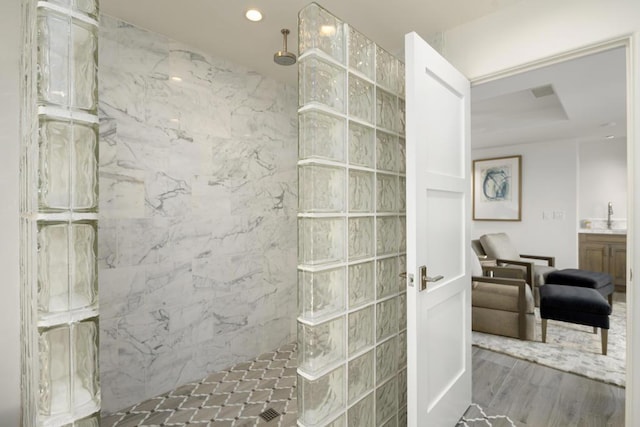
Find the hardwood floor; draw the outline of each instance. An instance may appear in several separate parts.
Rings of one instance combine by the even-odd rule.
[[[473,346],[473,401],[483,407],[488,415],[506,414],[517,426],[530,427],[565,427],[574,426],[587,427],[624,426],[625,389],[553,369]]]

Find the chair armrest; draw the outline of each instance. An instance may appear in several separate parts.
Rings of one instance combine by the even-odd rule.
[[[472,282],[480,282],[510,286],[514,286],[518,288],[518,313],[519,321],[518,329],[519,339],[524,340],[526,339],[526,288],[527,284],[525,280],[517,279],[508,279],[504,278],[472,276]]]
[[[517,279],[521,280],[525,280],[525,273],[522,269],[506,266],[497,266],[482,266],[483,270],[483,275],[488,277],[501,278]]]
[[[530,255],[520,254],[521,258],[526,258],[530,259],[543,260],[547,261],[549,267],[555,267],[555,257],[546,256]]]
[[[535,284],[534,270],[533,265],[534,267],[534,262],[529,262],[520,260],[516,260],[498,259],[498,263],[510,264],[514,265],[518,265],[522,266],[526,268],[526,272],[525,279],[527,283],[531,286],[532,291],[533,291]]]

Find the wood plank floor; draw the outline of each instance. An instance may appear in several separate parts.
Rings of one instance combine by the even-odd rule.
[[[516,425],[526,427],[565,427],[574,426],[587,427],[624,426],[625,389],[564,372],[473,346],[473,401],[483,407],[489,415],[506,414]]]

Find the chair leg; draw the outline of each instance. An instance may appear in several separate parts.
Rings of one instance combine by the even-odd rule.
[[[593,333],[596,334],[597,334],[598,328],[597,327],[593,327]]]
[[[601,328],[601,337],[602,349],[602,353],[603,355],[607,355],[608,337],[608,329]]]
[[[608,301],[611,307],[613,308],[613,291],[612,293],[608,295]]]
[[[541,319],[542,329],[542,342],[545,343],[546,343],[547,324],[547,319]]]

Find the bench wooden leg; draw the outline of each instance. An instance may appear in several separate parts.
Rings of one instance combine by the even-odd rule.
[[[608,329],[605,329],[601,328],[601,337],[602,349],[602,353],[603,355],[607,355],[608,337]]]
[[[545,343],[546,343],[547,324],[547,319],[541,319],[542,327],[542,342]]]

